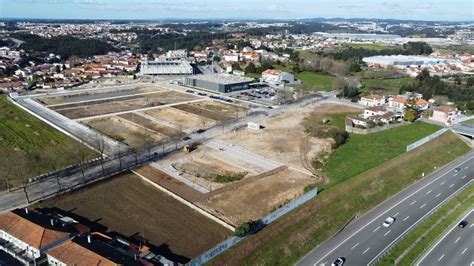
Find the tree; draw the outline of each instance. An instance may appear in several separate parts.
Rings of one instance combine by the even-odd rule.
[[[297,74],[301,72],[301,71],[298,65],[296,64],[292,66],[292,72],[295,74]]]
[[[458,76],[460,75],[454,75],[453,77],[455,84],[460,85],[462,84],[462,79]]]
[[[61,73],[61,69],[59,65],[56,65],[55,71],[57,72],[55,73],[59,73],[57,74]]]
[[[411,122],[414,122],[416,119],[417,115],[417,111],[413,109],[411,109],[411,108],[407,110],[404,116],[404,120]]]
[[[243,237],[257,228],[257,226],[262,222],[259,220],[250,220],[252,221],[245,222],[241,224],[241,225],[237,227],[234,234],[239,237]]]
[[[254,63],[250,62],[246,68],[245,69],[246,72],[249,73],[256,73],[256,67]]]
[[[74,151],[74,156],[78,161],[79,159],[79,165],[82,175],[83,179],[83,183],[85,184],[87,180],[86,178],[85,171],[86,170],[89,153],[89,151],[86,147],[81,145]]]
[[[360,72],[361,70],[361,66],[357,61],[353,61],[350,65],[349,67],[349,71],[354,73],[355,72]]]
[[[95,132],[95,135],[93,141],[94,148],[99,152],[99,156],[102,170],[103,175],[105,175],[104,160],[105,162],[105,153],[106,145],[104,137],[103,137],[97,132]]]
[[[473,87],[474,85],[474,77],[469,77],[466,81],[466,86],[469,87]]]

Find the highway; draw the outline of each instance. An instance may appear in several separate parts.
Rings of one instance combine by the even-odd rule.
[[[474,209],[473,209],[454,224],[452,226],[450,230],[435,244],[431,248],[417,263],[416,265],[426,266],[443,265],[474,265]],[[470,222],[466,227],[462,228],[458,227],[458,224],[463,220]]]
[[[296,265],[330,265],[339,257],[343,257],[347,260],[344,265],[373,265],[393,245],[411,229],[443,203],[449,200],[454,194],[473,183],[474,171],[474,151],[471,151],[443,168],[425,177],[396,195],[350,223],[341,231],[315,248],[299,261]],[[382,225],[385,219],[390,216],[395,217],[395,221],[388,229]],[[455,171],[456,167],[460,171]]]

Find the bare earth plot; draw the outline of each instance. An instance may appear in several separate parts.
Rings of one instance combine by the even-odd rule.
[[[246,221],[260,219],[291,200],[303,194],[305,187],[316,183],[319,179],[293,170],[287,169],[282,171],[245,184],[235,189],[218,194],[199,202],[194,203],[209,212],[233,225],[237,226]]]
[[[41,98],[39,101],[46,105],[52,105],[70,103],[84,101],[96,100],[113,97],[124,97],[126,96],[144,93],[159,92],[165,90],[158,87],[146,87],[144,88],[135,88],[121,89],[111,88],[99,90],[90,91],[82,92],[76,94],[60,96],[48,97]]]
[[[138,235],[143,236],[153,245],[163,252],[165,256],[183,263],[209,249],[230,235],[230,231],[155,188],[141,180],[138,176],[131,174],[126,174],[64,196],[59,197],[40,203],[40,207],[56,207],[87,218],[92,221],[97,220],[111,231],[115,231],[126,236]]]
[[[174,108],[191,113],[210,119],[214,120],[218,122],[223,122],[231,120],[233,117],[218,111],[215,111],[203,108],[201,106],[194,104],[180,104],[182,105],[177,105],[172,107]]]
[[[261,130],[254,130],[246,128],[233,132],[228,133],[220,137],[224,141],[242,146],[247,149],[255,153],[274,161],[280,162],[300,171],[311,174],[312,169],[309,169],[307,160],[311,159],[320,152],[331,150],[332,140],[328,139],[321,139],[314,137],[308,137],[302,124],[305,117],[310,115],[321,116],[331,113],[354,112],[355,108],[340,105],[328,104],[322,104],[317,106],[311,106],[290,110],[276,117],[265,120],[261,123],[265,128]]]
[[[137,148],[142,147],[150,143],[154,143],[165,140],[167,136],[152,130],[148,130],[142,126],[132,123],[125,119],[115,116],[110,117],[88,120],[82,122],[89,126],[114,139],[122,142],[132,147]]]
[[[158,119],[163,120],[174,125],[180,126],[184,129],[193,131],[197,130],[201,128],[205,128],[214,124],[215,124],[215,120],[210,119],[197,115],[176,109],[176,108],[169,107],[165,108],[160,108],[148,111],[144,113]]]
[[[163,105],[199,99],[196,97],[188,94],[171,91],[165,91],[144,95],[137,95],[126,98],[110,99],[79,104],[75,103],[52,107],[53,110],[69,118],[74,119],[109,114],[145,108],[157,107]]]
[[[229,117],[240,117],[244,116],[248,109],[243,107],[238,106],[229,104],[225,104],[221,102],[209,100],[209,101],[200,102],[191,104],[192,105],[207,110],[216,112],[221,113]]]
[[[118,116],[136,124],[140,125],[149,129],[157,132],[168,137],[175,138],[179,138],[183,136],[183,132],[177,129],[158,123],[145,117],[138,114],[132,113],[129,113],[121,115]]]

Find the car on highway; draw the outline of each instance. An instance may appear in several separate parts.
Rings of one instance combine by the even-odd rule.
[[[341,266],[345,263],[346,259],[344,257],[340,257],[338,258],[330,265],[335,266]]]
[[[390,216],[391,217],[387,217],[383,223],[383,226],[387,228],[389,227],[395,222],[395,218]]]
[[[455,169],[454,167],[454,172],[457,173],[462,169],[460,167],[456,167]]]
[[[463,228],[467,226],[468,225],[468,221],[464,220],[462,221],[457,225],[461,228]]]

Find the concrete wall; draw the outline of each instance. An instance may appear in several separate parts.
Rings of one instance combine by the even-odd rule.
[[[346,125],[346,131],[350,133],[361,134],[367,134],[374,133],[390,129],[399,127],[405,125],[410,124],[407,122],[401,122],[397,124],[391,124],[383,126],[377,126],[373,128],[361,129],[362,128],[351,127]]]

